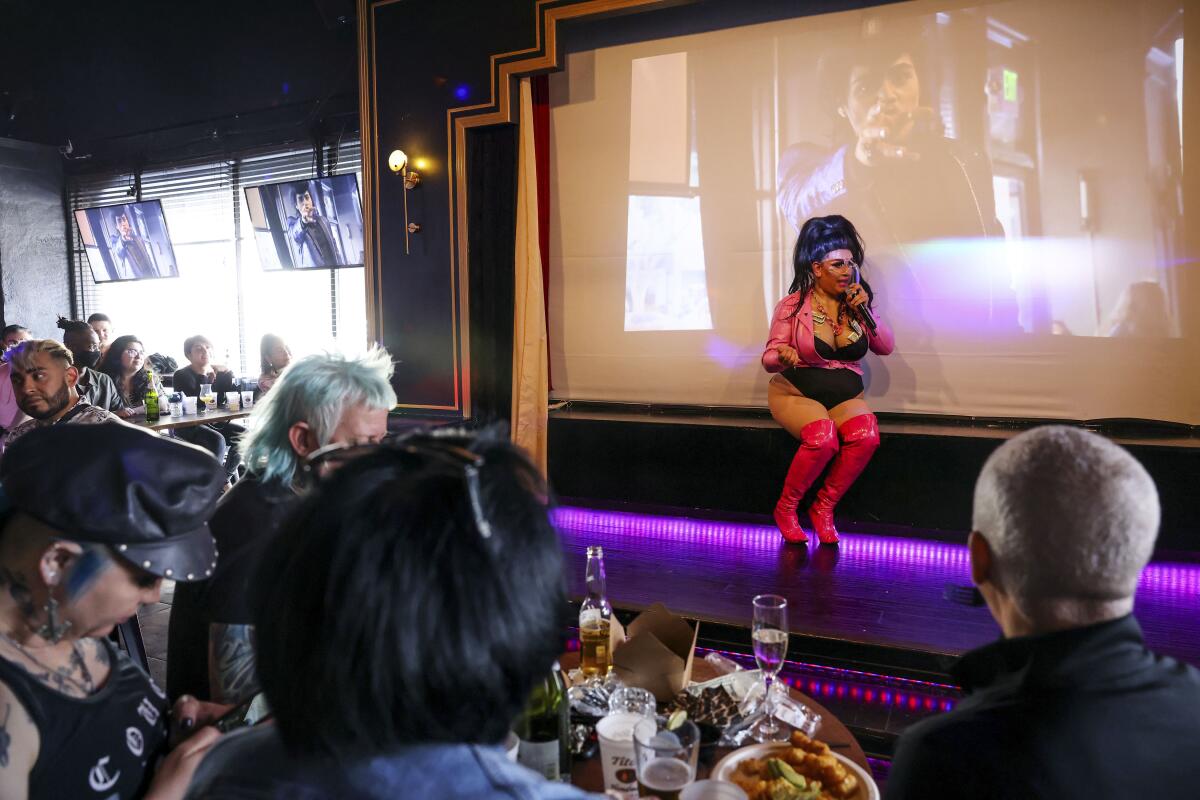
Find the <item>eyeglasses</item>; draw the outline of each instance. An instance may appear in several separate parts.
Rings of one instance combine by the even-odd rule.
[[[492,531],[482,506],[479,470],[486,463],[483,457],[463,447],[434,439],[386,438],[378,443],[362,444],[335,443],[319,448],[311,453],[305,460],[303,468],[306,474],[318,478],[360,457],[386,449],[416,457],[426,461],[432,460],[462,471],[467,490],[468,498],[475,525],[482,539],[491,539]]]
[[[852,259],[833,259],[820,262],[822,264],[832,269],[842,269],[853,270],[858,268],[860,266]]]
[[[140,357],[144,356],[144,351],[138,349],[132,348],[124,350],[124,354],[133,357]]]

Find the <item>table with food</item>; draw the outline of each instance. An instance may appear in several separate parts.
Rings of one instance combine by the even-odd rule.
[[[656,797],[668,800],[878,800],[880,795],[863,751],[846,726],[819,703],[776,679],[786,656],[786,599],[772,595],[756,596],[752,637],[758,669],[747,669],[731,654],[696,649],[699,622],[678,617],[658,603],[645,610],[624,630],[603,598],[603,563],[592,565],[600,548],[589,548],[589,588],[594,594],[581,605],[579,650],[563,654],[554,673],[537,692],[515,730],[512,756],[551,779],[568,780],[580,788],[615,798]]]

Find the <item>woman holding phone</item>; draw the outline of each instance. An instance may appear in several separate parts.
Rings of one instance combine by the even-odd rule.
[[[793,253],[794,277],[787,294],[776,307],[762,361],[767,372],[773,374],[768,389],[768,403],[773,417],[800,442],[773,514],[785,541],[804,544],[808,539],[798,519],[796,510],[803,495],[832,460],[826,479],[808,513],[820,544],[837,544],[838,535],[833,518],[834,508],[868,463],[879,444],[878,422],[863,398],[862,360],[868,351],[887,356],[894,348],[894,335],[872,307],[873,293],[866,281],[858,278],[864,255],[862,240],[852,223],[840,214],[808,219],[801,228]]]

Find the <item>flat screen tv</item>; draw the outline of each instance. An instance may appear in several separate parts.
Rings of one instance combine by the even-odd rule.
[[[86,208],[74,212],[95,283],[100,283],[173,277],[179,277],[177,263],[160,201],[152,200],[120,205]]]
[[[247,205],[261,264],[267,270],[308,269],[364,266],[363,223],[357,180],[354,174],[334,176],[267,184],[245,188]]]

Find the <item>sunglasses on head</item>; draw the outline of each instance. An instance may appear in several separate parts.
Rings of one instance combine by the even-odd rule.
[[[484,513],[481,497],[479,471],[485,462],[484,457],[459,445],[427,438],[386,438],[377,443],[365,444],[334,443],[317,449],[306,458],[303,467],[305,473],[317,479],[358,458],[385,450],[398,453],[447,466],[463,475],[476,528],[483,539],[492,538],[492,530]]]

